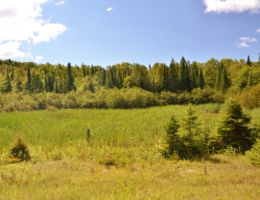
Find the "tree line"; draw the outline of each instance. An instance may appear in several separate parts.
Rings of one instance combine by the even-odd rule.
[[[86,65],[83,62],[81,66],[72,66],[69,62],[67,66],[59,64],[53,65],[49,63],[43,64],[38,64],[31,62],[19,62],[10,60],[0,60],[0,91],[3,93],[26,92],[31,94],[36,93],[48,92],[65,94],[72,91],[81,92],[89,91],[94,93],[101,89],[126,88],[130,88],[137,87],[150,92],[155,93],[169,92],[180,95],[190,93],[195,93],[204,89],[214,91],[215,95],[225,98],[226,96],[237,95],[245,101],[244,105],[251,104],[249,99],[244,98],[250,93],[260,93],[259,85],[260,79],[260,62],[250,62],[250,57],[248,56],[247,61],[240,59],[239,61],[230,59],[217,60],[213,58],[204,63],[186,61],[183,56],[179,63],[172,59],[169,65],[162,63],[155,63],[152,67],[149,63],[148,67],[137,63],[130,64],[126,62],[110,66],[104,68],[100,66]],[[259,102],[253,107],[258,107]]]

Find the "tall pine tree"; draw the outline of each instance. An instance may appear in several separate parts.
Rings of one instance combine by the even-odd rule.
[[[248,56],[246,64],[251,67],[252,63],[251,63],[249,55]]]
[[[71,63],[68,63],[68,80],[67,87],[67,91],[72,91],[74,88],[74,80],[72,76],[71,65]]]

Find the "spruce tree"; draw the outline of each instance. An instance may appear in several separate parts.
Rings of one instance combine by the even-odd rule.
[[[224,66],[223,62],[221,62],[220,65],[217,66],[217,73],[215,83],[215,90],[220,90],[221,84],[221,82],[222,74]]]
[[[251,67],[252,63],[251,63],[249,55],[248,56],[246,64]]]
[[[217,127],[217,133],[219,134],[221,142],[225,145],[227,146],[231,146],[239,150],[243,153],[251,148],[252,144],[251,131],[248,125],[250,122],[250,117],[244,114],[242,110],[241,104],[237,101],[239,100],[233,100],[231,99],[226,103],[227,105],[225,114],[220,122]]]
[[[87,76],[86,75],[86,70],[84,65],[82,65],[83,77]]]
[[[151,65],[149,63],[149,72],[151,69]]]
[[[30,93],[31,91],[31,74],[29,66],[27,69],[27,76],[26,87],[26,91],[27,89]]]
[[[220,90],[223,91],[227,90],[229,85],[228,76],[227,72],[225,67],[223,67],[222,74],[221,75],[221,79]]]
[[[249,71],[248,79],[246,88],[249,89],[250,87],[251,85],[252,87],[252,81],[251,72]]]
[[[200,70],[199,79],[199,86],[202,90],[203,89],[205,85],[205,81],[203,76],[203,72],[201,68]]]
[[[164,139],[165,144],[164,151],[164,156],[166,156],[166,157],[174,154],[175,152],[178,153],[179,148],[181,144],[180,143],[180,138],[178,134],[178,130],[180,127],[177,120],[176,120],[175,116],[172,116],[171,119],[170,123],[165,127],[166,133],[166,135]]]
[[[91,67],[91,73],[90,71],[91,78],[94,74],[94,68],[92,64]]]
[[[193,139],[194,136],[197,135],[198,131],[199,122],[198,124],[197,120],[198,118],[196,114],[196,111],[193,109],[191,104],[188,105],[188,106],[186,115],[183,118],[183,128],[188,132],[187,136],[188,136],[189,143],[191,143]]]
[[[4,81],[3,85],[4,85],[3,91],[9,93],[7,92],[11,92],[12,91],[11,80],[9,75],[8,68],[6,68],[5,78]]]
[[[187,90],[189,93],[191,90],[191,86],[189,74],[189,70],[185,59],[183,56],[180,63],[181,67],[180,79],[181,87],[183,90]]]
[[[175,92],[177,92],[179,84],[178,71],[177,67],[173,58],[172,60],[169,67],[169,90],[174,93]]]
[[[72,91],[74,88],[74,80],[72,76],[71,65],[71,63],[68,63],[68,80],[67,87],[67,91]]]

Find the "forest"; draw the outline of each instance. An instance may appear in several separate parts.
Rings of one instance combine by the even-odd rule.
[[[131,64],[126,62],[106,67],[106,70],[100,66],[86,65],[83,62],[81,66],[72,66],[69,62],[67,66],[59,64],[53,65],[49,63],[43,64],[37,64],[33,62],[19,62],[10,60],[0,60],[0,110],[5,112],[14,111],[33,110],[65,108],[141,108],[160,105],[181,104],[223,103],[227,97],[231,97],[238,98],[244,107],[251,109],[259,107],[260,89],[260,62],[251,62],[249,55],[246,61],[242,59],[238,60],[227,59],[217,60],[213,58],[204,63],[186,61],[183,56],[179,63],[172,59],[169,65],[162,63],[157,63],[147,66],[135,63]]]

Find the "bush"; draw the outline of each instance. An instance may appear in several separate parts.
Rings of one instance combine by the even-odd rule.
[[[249,158],[251,163],[260,167],[260,139],[258,139],[256,143],[253,146],[251,150],[246,152],[246,156]]]
[[[27,143],[24,141],[23,137],[22,137],[18,135],[15,140],[13,144],[10,149],[10,154],[9,156],[10,160],[14,159],[16,161],[21,161],[30,160],[31,158],[31,156],[30,156]]]

